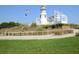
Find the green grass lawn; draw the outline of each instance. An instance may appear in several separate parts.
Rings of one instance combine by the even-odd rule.
[[[28,53],[26,54],[53,54],[51,53],[55,54],[53,53],[58,54],[78,54],[79,52],[79,37],[73,37],[69,38],[57,39],[41,40],[0,40],[0,53],[3,54],[16,54],[14,53],[19,54],[21,53],[22,54]]]

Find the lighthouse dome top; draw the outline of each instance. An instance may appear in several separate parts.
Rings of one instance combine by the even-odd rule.
[[[41,8],[41,10],[46,9],[46,5],[42,5]]]

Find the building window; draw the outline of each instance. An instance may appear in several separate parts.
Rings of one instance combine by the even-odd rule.
[[[41,19],[41,14],[40,17]]]

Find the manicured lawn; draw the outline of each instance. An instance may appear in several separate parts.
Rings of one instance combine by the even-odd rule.
[[[74,37],[70,38],[66,38],[60,39],[56,39],[42,40],[0,40],[0,53],[5,54],[9,53],[7,54],[11,53],[9,54],[16,54],[14,53],[21,54],[19,53],[23,54],[25,53],[32,54],[39,54],[37,53],[46,54],[50,54],[54,53],[59,54],[73,54],[71,53],[76,54],[77,53],[78,55],[79,51],[79,37]]]

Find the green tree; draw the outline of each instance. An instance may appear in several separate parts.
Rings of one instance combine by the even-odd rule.
[[[19,23],[11,22],[4,22],[0,24],[0,27],[5,28],[10,27],[19,26],[20,24]]]
[[[36,23],[32,23],[31,26],[32,27],[37,27]]]

